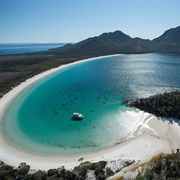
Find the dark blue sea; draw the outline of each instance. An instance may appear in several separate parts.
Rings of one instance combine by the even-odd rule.
[[[46,50],[58,47],[61,47],[65,45],[67,43],[0,43],[0,55],[17,54],[28,53],[33,52],[37,52],[46,51]]]

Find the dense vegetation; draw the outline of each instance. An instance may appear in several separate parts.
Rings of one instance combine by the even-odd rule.
[[[156,45],[155,48],[156,52],[165,53],[173,53],[180,54],[180,25],[179,27],[170,29],[166,31],[159,37],[153,40],[154,44]]]
[[[79,165],[72,170],[67,170],[63,167],[62,167],[55,169],[50,169],[47,171],[41,171],[43,170],[35,171],[33,172],[30,168],[30,166],[25,163],[21,163],[18,168],[14,168],[2,162],[0,162],[0,179],[3,180],[11,179],[24,180],[38,180],[36,179],[43,180],[82,180],[87,179],[89,171],[90,172],[91,171],[95,179],[100,180],[104,180],[108,178],[109,177],[114,175],[114,173],[111,169],[106,167],[107,162],[105,161],[101,161],[96,163],[84,162]],[[176,153],[169,154],[165,155],[161,155],[161,156],[152,160],[146,164],[142,165],[142,170],[136,178],[136,180],[163,180],[167,179],[168,180],[179,180],[180,178],[180,153],[179,148]]]
[[[120,31],[116,31],[112,33],[105,33],[97,37],[89,38],[76,44],[72,45],[67,45],[69,46],[54,49],[51,51],[57,53],[62,56],[70,55],[73,56],[74,54],[79,55],[88,56],[86,55],[98,56],[115,54],[119,54],[124,53],[122,54],[139,53],[143,53],[152,52],[151,47],[151,41],[138,38],[132,38],[129,36]]]
[[[134,101],[129,101],[127,104],[128,106],[135,107],[142,110],[156,115],[157,116],[161,116],[172,117],[180,119],[180,91],[174,91],[176,92],[171,92],[169,93],[165,92],[165,93],[152,96],[145,98],[138,99]]]
[[[142,174],[137,177],[136,180],[179,180],[180,178],[180,153],[178,149],[177,153],[169,154],[167,156],[163,157],[163,156],[159,158],[154,162],[149,164],[149,166],[146,165],[147,168],[143,174],[142,176]]]
[[[32,173],[30,170],[30,166],[25,163],[21,163],[18,168],[14,168],[11,166],[7,165],[2,162],[0,162],[0,179],[3,180],[11,179],[24,180],[38,180],[36,179],[43,180],[57,180],[55,179],[64,180],[83,180],[87,178],[87,175],[89,171],[93,171],[94,175],[97,180],[103,180],[107,178],[109,176],[114,174],[111,170],[107,169],[105,169],[105,167],[107,163],[106,161],[102,161],[95,163],[85,162],[76,167],[71,171],[67,170],[63,167],[55,169],[50,169],[47,171],[48,172],[39,170],[39,171]]]
[[[57,56],[53,56],[46,54],[25,54],[23,55],[1,56],[0,59],[0,97],[1,97],[6,93],[19,84],[29,78],[40,73],[55,67],[57,67],[63,64],[65,64],[79,60],[76,58],[61,58]]]

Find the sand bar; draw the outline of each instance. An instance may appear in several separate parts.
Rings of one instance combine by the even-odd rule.
[[[172,125],[169,121],[163,121],[162,119],[158,119],[154,116],[147,113],[141,112],[142,118],[136,126],[132,134],[130,139],[122,143],[110,148],[96,152],[76,156],[62,157],[58,156],[54,157],[43,156],[32,154],[26,153],[17,149],[6,142],[1,132],[0,137],[0,160],[4,161],[4,162],[14,166],[18,166],[21,162],[25,162],[30,165],[32,169],[39,169],[46,170],[52,168],[56,168],[64,166],[68,169],[71,169],[75,166],[79,165],[80,163],[78,160],[83,157],[85,159],[82,161],[89,161],[94,162],[102,160],[109,161],[119,159],[133,159],[142,163],[150,160],[154,156],[160,153],[171,153],[173,149],[175,152],[177,148],[180,148],[180,128],[179,124],[174,122]],[[0,100],[0,120],[2,120],[2,116],[4,112],[15,96],[17,96],[21,91],[32,83],[54,72],[66,67],[83,62],[79,61],[73,63],[61,66],[50,70],[35,76],[29,79],[22,83],[18,86],[14,88],[8,93]],[[85,60],[86,61],[92,60],[98,58],[93,58]]]

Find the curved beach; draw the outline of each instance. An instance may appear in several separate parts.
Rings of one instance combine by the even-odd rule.
[[[169,121],[163,121],[162,119],[158,119],[154,116],[147,113],[141,112],[141,119],[134,129],[134,131],[127,141],[110,148],[105,149],[97,152],[75,156],[64,157],[56,156],[58,157],[43,156],[32,154],[30,154],[20,151],[4,140],[2,133],[0,135],[0,160],[4,161],[4,162],[14,166],[18,166],[21,162],[25,162],[30,165],[32,169],[39,169],[46,170],[52,168],[57,168],[63,166],[68,169],[70,169],[80,164],[79,159],[83,157],[85,159],[82,161],[89,161],[93,162],[102,160],[109,161],[119,159],[128,159],[138,161],[141,163],[149,161],[152,157],[161,153],[170,153],[180,147],[180,126],[176,123],[170,124]],[[1,108],[0,111],[0,119],[2,122],[2,116],[8,106],[14,98],[16,96],[25,88],[34,82],[54,72],[66,67],[83,62],[79,61],[73,63],[61,66],[50,70],[35,76],[29,79],[22,83],[4,96],[0,101]],[[98,58],[93,58],[82,61],[87,61],[92,60]]]

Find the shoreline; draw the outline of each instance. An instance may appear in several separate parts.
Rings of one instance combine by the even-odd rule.
[[[103,160],[108,161],[120,159],[129,159],[137,161],[140,161],[140,163],[146,162],[152,158],[152,157],[161,153],[170,153],[180,147],[180,134],[179,127],[177,123],[170,124],[166,121],[159,120],[154,116],[150,114],[142,112],[142,119],[136,126],[132,133],[132,137],[126,141],[112,147],[92,153],[80,155],[72,156],[56,156],[52,157],[29,154],[24,152],[20,151],[4,141],[2,134],[0,134],[0,160],[10,165],[17,167],[21,162],[25,162],[32,167],[30,169],[36,169],[47,170],[51,168],[57,168],[63,166],[67,169],[71,169],[81,163],[78,159],[83,158],[85,159],[82,161],[88,161],[95,162]],[[94,60],[100,58],[107,57],[109,56],[102,56],[100,57],[87,59],[60,66],[44,72],[29,79],[19,85],[3,96],[0,100],[1,109],[0,110],[0,121],[2,121],[2,116],[8,106],[15,97],[25,88],[31,84],[46,76],[59,70],[73,65],[87,61]],[[119,56],[119,54],[113,56]],[[160,128],[163,126],[163,129]]]
[[[21,83],[17,86],[16,87],[12,87],[12,90],[5,94],[0,100],[0,106],[1,104],[0,113],[0,121],[1,123],[2,116],[4,112],[7,108],[8,106],[15,97],[16,96],[27,87],[33,83],[55,72],[70,66],[84,62],[85,62],[98,59],[103,58],[114,56],[118,56],[122,54],[114,54],[116,55],[101,56],[93,58],[83,59],[85,60],[80,60],[70,63],[58,66],[59,67],[53,68],[51,69],[34,76]]]

